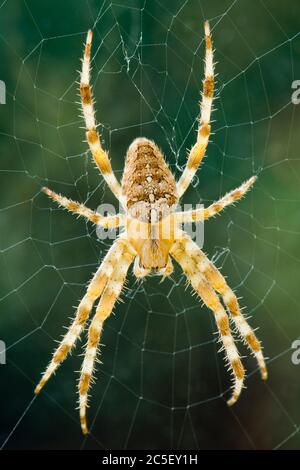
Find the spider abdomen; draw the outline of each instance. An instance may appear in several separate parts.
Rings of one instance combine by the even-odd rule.
[[[144,221],[151,221],[151,213],[157,212],[155,216],[158,220],[162,218],[164,214],[168,214],[176,204],[178,200],[175,180],[162,154],[155,143],[145,138],[139,138],[134,140],[128,149],[126,159],[122,183],[122,190],[126,200],[127,208],[131,216]]]

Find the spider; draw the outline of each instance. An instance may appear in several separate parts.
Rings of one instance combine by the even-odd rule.
[[[79,382],[79,404],[81,428],[84,434],[88,433],[86,414],[88,395],[104,322],[110,316],[122,290],[129,267],[134,262],[133,272],[138,279],[153,273],[166,277],[173,272],[172,258],[180,265],[187,279],[196,293],[213,313],[228,364],[233,376],[232,393],[227,403],[232,406],[238,399],[242,391],[245,373],[231,331],[229,319],[233,322],[237,332],[256,358],[263,379],[267,379],[267,369],[259,340],[241,312],[236,296],[228,285],[220,272],[182,228],[183,223],[204,221],[221,212],[224,208],[237,201],[251,188],[256,180],[254,176],[207,208],[181,212],[175,211],[176,205],[190,184],[204,156],[210,135],[210,120],[214,89],[214,74],[213,51],[209,24],[206,20],[204,27],[205,35],[205,73],[199,122],[196,142],[190,151],[185,169],[177,182],[168,167],[163,155],[154,142],[146,138],[137,138],[130,145],[127,152],[124,171],[121,184],[116,179],[107,153],[102,146],[95,119],[94,104],[90,82],[92,31],[88,32],[85,47],[80,80],[80,91],[83,114],[86,126],[86,137],[93,158],[108,185],[125,210],[124,214],[103,216],[47,188],[42,189],[50,198],[71,212],[84,217],[92,223],[107,229],[123,227],[122,231],[110,248],[89,284],[86,292],[77,309],[75,318],[53,355],[52,359],[35,390],[37,395],[72,349],[83,330],[96,300],[100,299],[88,330],[88,339]]]

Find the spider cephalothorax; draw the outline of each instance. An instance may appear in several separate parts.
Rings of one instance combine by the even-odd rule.
[[[88,394],[104,321],[109,317],[122,290],[129,267],[134,261],[134,273],[138,279],[154,272],[167,277],[172,271],[172,258],[180,265],[194,290],[214,315],[219,333],[233,377],[233,389],[228,404],[232,405],[236,402],[242,390],[245,372],[231,332],[229,316],[239,334],[256,358],[263,379],[267,379],[267,371],[260,343],[242,313],[235,295],[220,272],[182,228],[182,223],[200,222],[216,215],[229,205],[240,199],[254,184],[256,177],[250,179],[207,208],[175,213],[177,203],[191,182],[204,156],[210,133],[210,119],[214,87],[213,53],[209,25],[205,22],[205,74],[200,116],[196,142],[189,153],[186,168],[177,183],[174,178],[161,152],[153,142],[145,138],[138,138],[129,146],[121,186],[114,175],[108,155],[102,147],[95,120],[90,78],[90,62],[92,31],[88,32],[82,68],[80,86],[82,108],[87,130],[86,135],[93,158],[110,188],[122,205],[125,213],[104,217],[82,205],[45,188],[44,192],[55,201],[73,213],[81,215],[93,223],[107,229],[120,227],[124,228],[111,247],[89,284],[85,295],[79,305],[74,319],[35,390],[38,393],[70,352],[85,326],[95,301],[99,299],[88,333],[88,341],[79,382],[79,404],[82,432],[87,433],[86,413]]]

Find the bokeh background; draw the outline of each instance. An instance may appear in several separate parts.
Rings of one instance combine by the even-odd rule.
[[[6,344],[7,365],[0,365],[0,445],[7,449],[300,449],[300,365],[292,364],[292,343],[300,336],[299,241],[300,228],[299,189],[300,106],[291,102],[293,80],[300,79],[300,4],[294,0],[236,0],[185,0],[63,1],[11,0],[0,4],[0,79],[6,81],[7,104],[0,107],[1,126],[0,131],[0,241],[0,337]],[[95,209],[101,202],[116,203],[91,161],[84,138],[83,119],[79,116],[78,75],[86,31],[94,28],[92,79],[100,128],[116,172],[121,177],[125,152],[132,139],[142,135],[155,139],[164,152],[176,176],[180,176],[186,160],[186,151],[195,141],[199,95],[203,71],[203,19],[211,20],[218,75],[212,138],[203,165],[183,202],[209,204],[253,174],[260,176],[254,190],[244,200],[205,225],[205,250],[220,268],[237,293],[263,343],[270,374],[268,382],[262,384],[254,360],[239,342],[247,370],[246,388],[236,406],[229,409],[226,404],[230,382],[219,347],[212,315],[187,288],[179,269],[161,285],[155,276],[140,284],[130,274],[123,300],[105,326],[101,359],[91,397],[89,415],[91,434],[87,439],[81,436],[77,409],[77,382],[85,337],[38,398],[34,399],[33,390],[84,291],[85,287],[112,241],[99,241],[93,227],[52,205],[39,190],[44,184]]]

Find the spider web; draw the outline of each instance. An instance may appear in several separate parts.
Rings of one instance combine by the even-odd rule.
[[[190,449],[228,448],[243,449],[277,449],[300,448],[299,367],[292,362],[292,344],[299,336],[299,252],[299,107],[291,102],[293,81],[299,78],[300,35],[298,21],[300,10],[298,2],[262,1],[218,1],[194,0],[165,2],[157,0],[34,2],[1,2],[1,78],[6,83],[7,103],[0,108],[2,118],[1,133],[1,338],[6,344],[6,365],[1,365],[1,448]],[[204,248],[241,299],[268,356],[269,382],[261,383],[255,362],[238,342],[247,371],[246,387],[238,404],[229,410],[225,402],[231,382],[219,350],[213,316],[191,293],[179,269],[164,283],[153,277],[139,284],[130,274],[122,299],[105,326],[101,359],[92,391],[88,416],[92,431],[88,439],[81,436],[76,401],[76,388],[85,338],[38,398],[32,397],[34,388],[76,306],[112,240],[99,240],[94,228],[51,204],[39,190],[44,184],[91,207],[115,202],[91,161],[84,138],[83,121],[78,115],[78,72],[86,31],[92,27],[94,31],[92,80],[103,137],[118,178],[122,173],[126,148],[135,137],[143,135],[158,142],[177,178],[185,167],[186,151],[194,142],[197,125],[199,90],[203,73],[203,19],[211,20],[218,76],[212,136],[204,162],[182,202],[207,205],[255,173],[259,176],[255,189],[244,200],[205,225]]]

